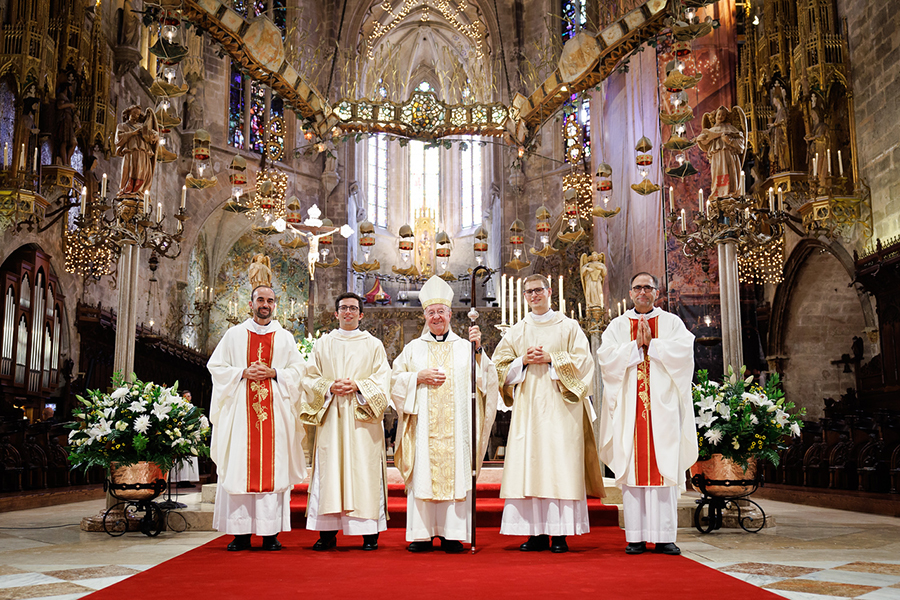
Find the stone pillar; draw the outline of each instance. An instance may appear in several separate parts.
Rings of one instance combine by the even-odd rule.
[[[738,265],[736,251],[736,239],[726,239],[718,243],[719,281],[721,313],[721,324],[723,351],[723,366],[726,374],[730,364],[737,373],[743,365],[742,350],[742,339],[738,271]]]
[[[134,367],[135,337],[137,314],[137,287],[139,282],[138,269],[140,254],[140,248],[134,245],[129,244],[123,246],[118,265],[118,307],[114,363],[114,372],[121,372],[126,381],[131,381]]]

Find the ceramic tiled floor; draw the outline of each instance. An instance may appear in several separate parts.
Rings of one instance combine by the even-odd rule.
[[[789,504],[765,500],[760,502],[778,525],[754,534],[723,529],[707,535],[692,529],[680,529],[678,542],[686,557],[793,600],[816,600],[858,598],[869,600],[900,600],[900,519]],[[96,514],[104,504],[102,500],[0,514],[0,600],[74,600],[176,556],[219,536],[216,532],[163,533],[155,539],[135,532],[115,539],[102,533],[84,533],[77,527],[82,516]]]

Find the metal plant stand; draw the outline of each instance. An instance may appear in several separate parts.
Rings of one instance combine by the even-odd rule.
[[[743,480],[714,480],[708,479],[702,474],[697,474],[692,477],[691,482],[695,488],[701,492],[702,498],[696,501],[698,505],[694,513],[694,526],[702,533],[709,533],[723,527],[723,511],[727,509],[736,509],[738,525],[747,532],[757,533],[766,525],[766,514],[759,504],[749,498],[758,488],[762,481],[760,475],[753,479]],[[707,493],[709,487],[718,487],[735,488],[735,494],[731,495],[711,494]],[[739,500],[750,504],[757,508],[761,516],[747,515],[742,515],[742,507]]]
[[[152,483],[118,484],[107,479],[104,483],[104,491],[108,491],[114,498],[121,501],[113,505],[104,513],[103,522],[104,531],[110,535],[118,537],[127,532],[129,528],[129,521],[138,520],[138,516],[143,512],[143,516],[139,517],[139,530],[144,534],[151,537],[159,535],[166,523],[166,516],[164,512],[154,500],[165,490],[167,485],[165,479],[158,479]],[[135,495],[144,495],[140,498],[134,498]],[[144,494],[134,494],[134,492],[144,492]]]

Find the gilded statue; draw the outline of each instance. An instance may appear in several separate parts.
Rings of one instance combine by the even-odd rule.
[[[590,255],[586,254],[582,254],[580,260],[580,273],[587,309],[602,307],[604,303],[603,292],[603,283],[607,274],[607,267],[605,264],[605,253],[592,252]]]
[[[261,253],[254,256],[250,265],[248,274],[252,290],[259,286],[264,286],[271,287],[272,274],[270,258]]]
[[[160,136],[156,115],[151,107],[144,111],[139,105],[132,105],[124,110],[122,114],[123,122],[117,126],[115,137],[115,148],[116,156],[124,157],[121,181],[117,198],[131,197],[140,199],[151,187],[157,160],[157,152]]]
[[[771,92],[771,99],[774,110],[774,117],[768,128],[770,148],[769,152],[770,172],[775,173],[789,170],[787,138],[786,136],[787,122],[786,92],[780,85],[776,85]]]
[[[809,110],[809,122],[808,133],[804,138],[808,145],[809,175],[815,175],[818,179],[823,180],[828,174],[826,170],[827,164],[828,137],[827,126],[823,119],[820,111],[816,104],[816,96],[813,94]]]
[[[710,197],[728,197],[739,193],[741,169],[746,149],[746,117],[741,107],[735,107],[731,110],[721,106],[714,112],[704,114],[702,121],[702,132],[694,139],[699,147],[707,154],[711,169],[711,188]]]

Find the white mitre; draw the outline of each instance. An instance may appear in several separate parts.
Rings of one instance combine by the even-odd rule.
[[[450,308],[454,294],[453,290],[447,282],[436,275],[429,278],[420,290],[419,297],[421,304],[424,309],[433,304],[444,304]]]

